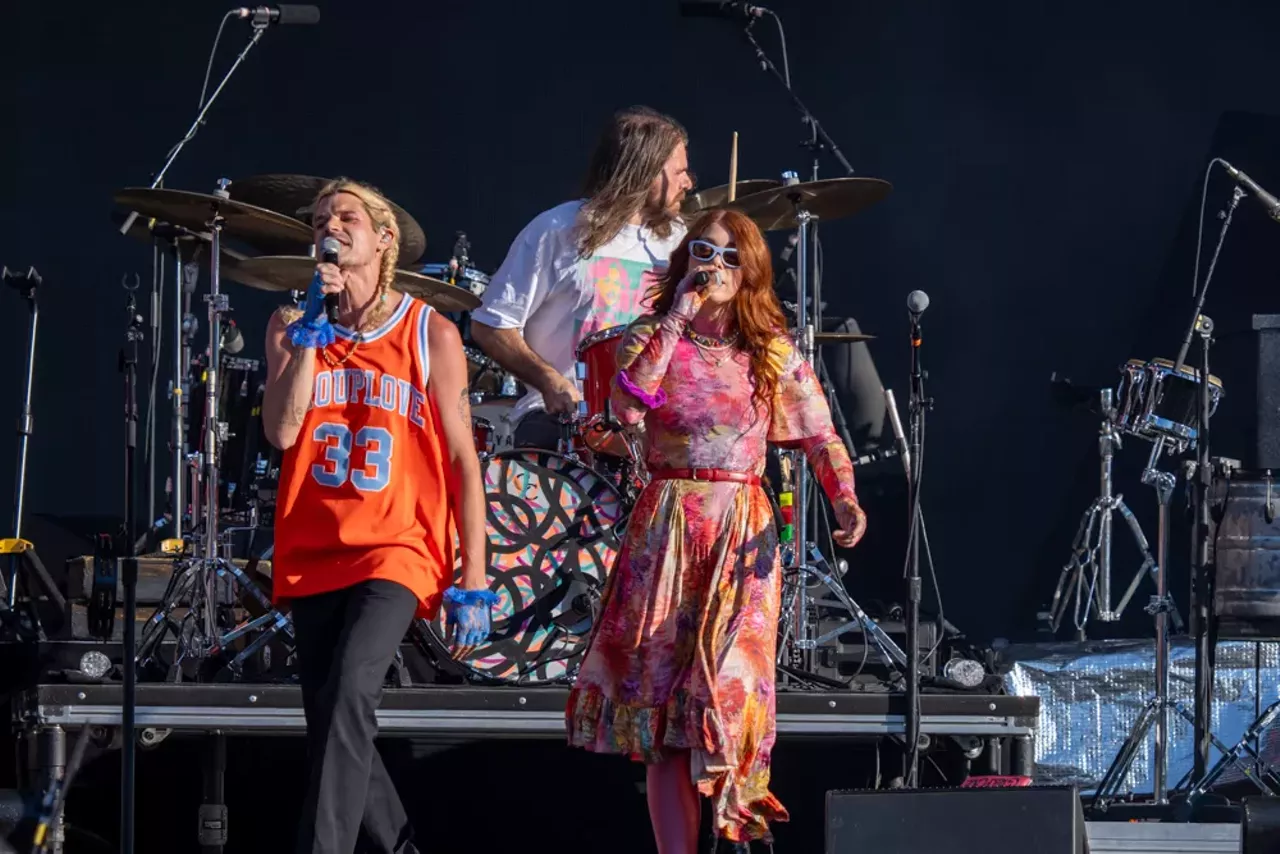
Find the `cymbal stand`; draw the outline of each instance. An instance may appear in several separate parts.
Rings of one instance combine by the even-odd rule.
[[[1100,406],[1103,417],[1099,434],[1099,451],[1101,460],[1100,493],[1082,517],[1072,548],[1071,557],[1062,569],[1047,617],[1051,631],[1057,632],[1070,602],[1074,601],[1074,622],[1079,640],[1083,640],[1090,612],[1096,610],[1098,619],[1103,622],[1117,622],[1145,576],[1154,573],[1156,563],[1139,522],[1120,495],[1113,493],[1113,453],[1122,446],[1121,434],[1117,431],[1112,388],[1100,390]],[[1113,515],[1118,511],[1128,524],[1143,560],[1118,604],[1112,609],[1111,570]],[[1182,621],[1175,608],[1172,612],[1176,630],[1181,631]],[[1096,545],[1094,541],[1095,524],[1097,532]]]
[[[1144,744],[1148,730],[1154,728],[1153,773],[1153,799],[1156,805],[1168,805],[1167,771],[1169,711],[1173,711],[1194,726],[1194,717],[1177,701],[1168,696],[1169,653],[1168,618],[1174,604],[1168,594],[1167,581],[1170,501],[1176,484],[1176,475],[1158,469],[1159,458],[1165,448],[1165,437],[1156,440],[1141,481],[1155,489],[1159,505],[1156,566],[1156,592],[1146,610],[1155,620],[1155,694],[1146,704],[1101,782],[1091,804],[1091,809],[1104,811],[1116,796],[1138,754],[1139,747]]]
[[[199,513],[193,509],[193,556],[178,563],[163,602],[147,624],[137,651],[138,661],[150,662],[172,621],[172,614],[180,602],[187,601],[189,611],[177,633],[178,649],[168,677],[176,682],[188,657],[198,666],[218,655],[221,668],[212,675],[221,682],[242,676],[244,663],[266,645],[278,631],[293,639],[291,620],[279,612],[250,578],[228,558],[219,529],[220,448],[225,440],[225,424],[219,421],[218,399],[222,336],[222,316],[230,311],[228,296],[220,291],[220,248],[223,220],[215,206],[210,227],[211,241],[210,293],[206,295],[209,333],[207,348],[203,447],[198,457],[201,471]],[[221,619],[231,608],[236,585],[255,598],[264,612],[258,617],[222,632]],[[227,660],[231,644],[257,631],[259,635]],[[228,179],[220,179],[214,197],[229,200]]]
[[[29,441],[34,429],[32,414],[32,399],[39,313],[38,290],[43,280],[33,266],[24,273],[14,273],[4,266],[1,276],[6,283],[16,288],[29,305],[30,317],[28,345],[24,367],[24,387],[21,412],[18,424],[18,456],[15,477],[15,493],[12,537],[0,539],[0,553],[8,556],[5,578],[0,585],[0,636],[13,640],[43,641],[47,637],[38,610],[38,599],[41,592],[57,609],[59,614],[66,614],[66,602],[38,555],[33,544],[22,538]],[[20,585],[25,595],[19,596]]]

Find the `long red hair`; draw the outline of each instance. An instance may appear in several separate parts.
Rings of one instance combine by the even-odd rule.
[[[736,324],[741,334],[740,347],[749,354],[754,383],[753,400],[762,405],[768,405],[777,388],[782,365],[776,355],[777,337],[786,331],[786,319],[773,286],[773,275],[770,251],[758,226],[744,214],[732,210],[714,209],[699,213],[690,224],[685,237],[671,255],[669,267],[645,295],[654,313],[660,316],[668,313],[673,305],[677,286],[687,273],[690,259],[688,248],[690,241],[698,239],[714,224],[719,224],[732,235],[740,260],[741,285],[731,305]]]

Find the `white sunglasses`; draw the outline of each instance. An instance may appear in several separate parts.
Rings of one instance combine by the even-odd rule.
[[[726,267],[736,269],[740,267],[738,249],[734,247],[722,247],[701,239],[689,241],[689,255],[697,260],[705,262],[712,261],[718,255],[722,257]]]

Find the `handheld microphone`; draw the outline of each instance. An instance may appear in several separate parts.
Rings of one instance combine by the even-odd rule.
[[[322,242],[322,259],[325,263],[338,264],[340,243],[334,237],[328,236]],[[325,302],[326,312],[330,323],[337,324],[339,316],[338,294],[334,293],[325,294]]]
[[[710,274],[706,271],[698,271],[694,277],[694,284],[699,287],[705,286],[710,280]]]
[[[241,7],[232,11],[238,19],[250,19],[255,26],[300,24],[305,25],[314,25],[320,21],[320,8],[312,5],[282,4],[274,7],[263,6],[250,9]]]
[[[739,0],[679,0],[678,6],[681,16],[692,17],[759,18],[770,11],[766,8],[746,3]]]
[[[1280,223],[1280,199],[1271,194],[1257,184],[1245,173],[1224,160],[1219,159],[1230,177],[1251,191],[1267,210],[1269,216]]]

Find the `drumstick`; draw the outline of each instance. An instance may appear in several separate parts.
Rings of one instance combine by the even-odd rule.
[[[732,137],[729,171],[729,178],[728,201],[732,202],[736,200],[736,186],[738,166],[738,132],[734,131]]]

